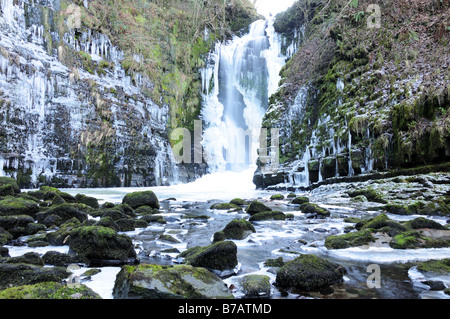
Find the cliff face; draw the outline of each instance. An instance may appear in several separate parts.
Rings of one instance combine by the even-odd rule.
[[[179,126],[190,128],[192,121],[197,118],[201,107],[201,79],[199,70],[204,64],[204,58],[215,42],[241,30],[243,21],[249,20],[247,25],[257,17],[254,8],[246,1],[190,1],[108,1],[100,0],[86,1],[48,0],[38,1],[16,0],[1,0],[0,5],[0,123],[0,176],[10,176],[17,179],[21,187],[36,187],[47,183],[59,187],[134,186],[164,185],[179,179],[179,170],[174,163],[169,137],[170,129]],[[240,24],[231,24],[235,17],[239,17]]]
[[[282,80],[278,92],[271,97],[269,109],[264,119],[263,127],[280,129],[279,151],[280,165],[277,171],[268,170],[270,165],[260,164],[253,180],[258,187],[268,187],[279,184],[301,187],[336,177],[350,177],[366,173],[447,162],[450,157],[450,116],[448,109],[450,102],[450,78],[448,45],[450,38],[449,1],[377,1],[377,6],[371,6],[372,2],[361,0],[324,2],[299,0],[289,11],[277,16],[275,28],[285,36],[285,52],[295,52],[282,71]]]

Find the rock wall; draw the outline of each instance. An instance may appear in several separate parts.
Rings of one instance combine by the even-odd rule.
[[[255,184],[261,188],[287,186],[299,188],[338,177],[351,177],[364,174],[443,163],[450,159],[450,119],[448,109],[450,102],[450,83],[448,43],[450,39],[449,22],[449,3],[431,0],[412,4],[385,0],[377,2],[376,8],[370,1],[337,1],[327,4],[316,1],[304,1],[300,0],[290,10],[276,17],[275,30],[283,34],[287,40],[284,49],[298,48],[281,72],[282,78],[280,89],[270,98],[270,105],[264,119],[263,127],[280,129],[278,156],[281,165],[274,171],[270,164],[260,163],[254,177]]]

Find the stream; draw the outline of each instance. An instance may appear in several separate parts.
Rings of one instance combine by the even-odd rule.
[[[311,192],[295,194],[306,196],[331,212],[331,216],[324,219],[308,219],[299,209],[299,205],[289,204],[288,200],[269,200],[273,192],[256,190],[253,184],[247,183],[251,170],[239,173],[233,172],[211,174],[190,184],[183,184],[166,187],[142,188],[88,189],[62,189],[73,195],[80,193],[98,198],[100,204],[105,202],[120,203],[125,194],[139,190],[153,190],[160,200],[162,214],[167,222],[166,224],[151,223],[148,227],[124,233],[132,238],[141,263],[172,265],[179,263],[176,253],[164,253],[167,249],[176,248],[181,252],[191,247],[210,245],[215,232],[222,230],[227,223],[234,219],[249,218],[248,214],[243,211],[231,212],[210,209],[211,204],[219,202],[227,202],[237,197],[247,200],[257,199],[263,201],[274,210],[282,211],[294,216],[284,221],[266,221],[252,222],[257,231],[243,240],[234,240],[238,248],[238,266],[233,273],[221,276],[237,299],[244,296],[240,286],[240,278],[249,274],[264,274],[269,276],[272,286],[271,299],[315,298],[350,299],[412,299],[421,298],[446,299],[450,297],[442,291],[432,291],[420,281],[427,280],[440,280],[449,288],[450,284],[450,274],[437,276],[430,278],[416,270],[414,262],[450,257],[450,248],[422,249],[394,249],[382,244],[368,249],[361,247],[333,250],[324,247],[325,237],[344,233],[344,228],[353,224],[344,222],[344,218],[349,217],[369,218],[379,214],[349,200],[337,192],[339,185],[330,189],[321,187]],[[300,292],[280,290],[274,286],[276,271],[263,265],[266,260],[281,257],[286,261],[294,259],[300,254],[313,254],[338,263],[347,269],[342,283],[333,286],[333,290],[305,294]],[[121,267],[103,267],[99,273],[82,282],[106,299],[112,299],[112,293],[115,277]],[[50,250],[69,252],[68,246],[30,248],[26,247],[6,246],[11,256],[18,256],[30,251],[42,254]],[[367,281],[375,265],[380,272],[380,288],[371,288]],[[176,243],[161,242],[157,239],[161,234],[169,234],[180,241]],[[403,221],[419,217],[387,214],[390,219]],[[445,224],[447,220],[443,217],[430,217],[435,221]],[[85,273],[86,267],[75,271],[75,275]],[[276,192],[286,197],[289,192]]]

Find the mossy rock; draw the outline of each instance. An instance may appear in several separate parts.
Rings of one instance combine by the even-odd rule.
[[[285,263],[282,257],[279,257],[275,259],[268,259],[264,262],[264,266],[269,267],[280,267],[284,266]]]
[[[247,206],[246,211],[248,214],[252,215],[263,212],[272,211],[272,209],[262,203],[258,201],[253,201]]]
[[[105,209],[100,212],[102,218],[104,218],[108,217],[116,221],[120,219],[125,219],[130,217],[121,210],[115,207],[113,208]]]
[[[350,232],[346,234],[330,236],[326,238],[325,243],[325,247],[328,249],[343,249],[351,247],[356,247],[366,245],[372,242],[375,242],[376,240],[368,229],[367,229],[356,232]]]
[[[155,215],[147,215],[140,218],[148,223],[155,223],[166,224],[166,221],[164,217],[163,216]]]
[[[284,195],[280,194],[275,194],[271,196],[270,199],[273,200],[283,200],[285,198]]]
[[[298,196],[294,193],[289,193],[287,196],[287,198],[295,198]]]
[[[281,287],[288,288],[292,287],[304,291],[314,291],[343,280],[343,276],[346,272],[344,268],[338,264],[326,260],[311,254],[306,254],[298,257],[291,261],[289,261],[277,271],[276,280],[276,286]]]
[[[88,261],[85,259],[80,258],[71,254],[63,253],[56,251],[47,251],[42,257],[43,262],[48,265],[51,265],[61,267],[67,267],[72,264],[85,263]]]
[[[233,296],[220,278],[206,269],[201,267],[195,267],[188,265],[165,266],[145,264],[141,264],[137,266],[126,266],[122,267],[121,271],[117,274],[113,290],[113,295],[115,299],[233,299]]]
[[[399,249],[412,249],[417,248],[421,246],[422,240],[421,242],[422,236],[416,231],[408,231],[399,234],[395,236],[394,237],[389,244],[392,248]]]
[[[67,240],[72,231],[83,226],[77,218],[72,218],[66,222],[60,225],[60,226],[56,231],[50,232],[47,233],[46,237],[50,245],[59,246],[67,244]]]
[[[227,224],[221,232],[224,235],[218,234],[214,241],[218,241],[221,237],[221,240],[229,239],[233,239],[240,240],[245,239],[249,234],[257,232],[254,227],[249,221],[243,219],[239,220],[235,219]]]
[[[136,225],[135,220],[131,218],[124,218],[122,219],[118,219],[116,222],[116,223],[119,227],[121,232],[134,231],[136,227]]]
[[[124,263],[132,263],[136,262],[136,253],[131,238],[123,234],[119,234],[111,228],[98,226],[82,226],[72,231],[68,241],[70,249],[75,252],[78,256],[87,258],[88,260],[97,262],[105,260],[115,260]]]
[[[158,237],[158,240],[171,243],[180,243],[180,241],[172,236],[168,234],[163,234]]]
[[[75,197],[78,203],[81,203],[89,206],[95,209],[97,209],[100,207],[97,199],[93,197],[82,194],[77,194]]]
[[[65,268],[57,267],[45,267],[21,263],[0,263],[0,290],[16,286],[28,285],[43,282],[52,281],[59,282],[68,277],[71,274]]]
[[[131,208],[135,209],[141,206],[149,206],[153,208],[159,209],[160,207],[159,201],[156,195],[151,191],[145,191],[141,192],[136,192],[130,193],[125,196],[122,201],[123,204],[128,204]]]
[[[211,204],[210,209],[221,210],[226,210],[239,211],[243,209],[239,206],[235,204],[229,203],[216,203],[212,205]]]
[[[189,249],[181,253],[178,257],[185,258],[185,263],[196,267],[203,267],[209,269],[223,271],[233,269],[238,265],[237,254],[237,247],[235,243],[231,241],[221,241],[204,247],[197,246]]]
[[[0,227],[0,245],[4,245],[10,242],[13,238],[12,234],[11,234],[7,231],[4,228]]]
[[[368,189],[364,189],[355,191],[348,191],[347,194],[351,197],[356,197],[362,195],[366,197],[368,201],[381,203],[385,204],[386,202],[381,193],[381,192],[371,188],[366,188]]]
[[[434,201],[429,203],[424,206],[419,212],[421,215],[440,216],[450,216],[450,209],[448,205],[442,200],[436,200]]]
[[[21,193],[20,187],[15,179],[8,177],[0,177],[0,196],[14,195],[17,194]],[[5,193],[2,192],[5,191]],[[12,193],[9,192],[12,191]]]
[[[434,273],[437,274],[449,274],[450,272],[450,258],[445,258],[447,259],[437,260],[430,260],[422,262],[421,262],[417,265],[417,269],[421,271]]]
[[[241,206],[247,205],[247,202],[244,200],[240,198],[235,198],[233,199],[228,203],[236,205]]]
[[[431,229],[445,230],[447,228],[446,227],[435,221],[421,217],[418,217],[408,222],[408,223],[412,229],[428,228]]]
[[[41,200],[48,201],[52,201],[55,196],[59,196],[64,199],[67,203],[75,203],[77,202],[74,196],[71,195],[67,193],[63,192],[56,188],[48,186],[42,186],[39,190],[35,191],[29,191],[28,194],[32,196]]]
[[[255,221],[274,220],[285,220],[287,215],[282,212],[278,211],[270,211],[268,212],[263,212],[252,215],[249,219],[249,221],[253,222]]]
[[[318,205],[314,203],[308,203],[310,202],[300,205],[300,209],[304,214],[308,214],[312,216],[309,217],[314,217],[321,218],[330,216],[330,211],[327,209],[323,208]]]
[[[94,224],[94,226],[97,226],[108,227],[116,231],[120,231],[120,227],[114,220],[114,219],[109,216],[105,216],[107,217],[103,217]]]
[[[290,203],[293,204],[301,205],[305,203],[309,203],[309,198],[308,198],[304,196],[300,196],[298,197],[294,197],[296,198],[292,199]]]
[[[29,223],[34,223],[34,218],[28,215],[15,215],[10,216],[0,216],[0,227],[2,227],[7,230],[18,226],[22,227],[26,227]]]
[[[146,215],[159,214],[160,212],[159,210],[146,205],[142,206],[141,206],[134,210],[137,215]]]
[[[72,287],[56,282],[44,282],[37,284],[8,288],[0,292],[0,299],[52,299],[50,300],[59,299],[102,299],[99,295],[89,288],[83,285],[79,285],[78,287]]]
[[[244,277],[241,281],[242,289],[245,295],[244,299],[245,298],[270,298],[271,289],[270,278],[265,275],[260,275],[254,274],[252,275],[248,275]]]
[[[36,219],[40,222],[44,222],[45,218],[52,215],[58,216],[61,218],[62,224],[71,219],[75,218],[82,222],[88,219],[88,214],[79,209],[79,206],[76,204],[66,203],[59,205],[55,206],[43,212],[36,214]]]
[[[0,201],[0,216],[22,215],[26,215],[33,216],[39,212],[39,208],[38,204],[34,201],[22,198],[12,197],[7,197]]]

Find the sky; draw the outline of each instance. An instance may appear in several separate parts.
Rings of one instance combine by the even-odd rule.
[[[267,17],[271,14],[274,15],[280,12],[284,11],[294,4],[297,0],[256,0],[256,1],[255,5],[258,10],[259,13]]]

